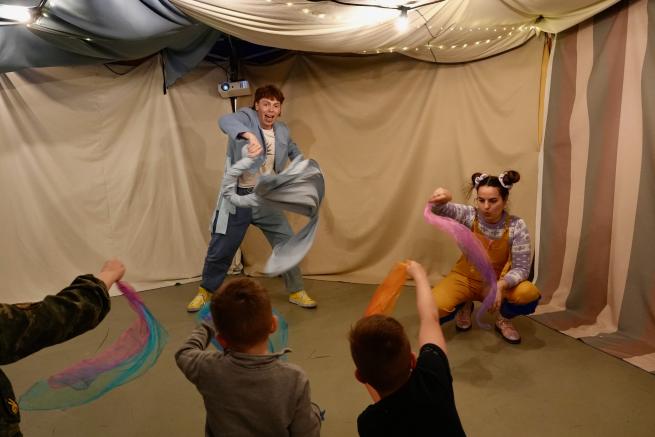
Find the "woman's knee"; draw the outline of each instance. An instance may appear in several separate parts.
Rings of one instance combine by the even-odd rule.
[[[523,281],[514,288],[507,292],[507,299],[510,303],[515,304],[522,305],[530,303],[539,300],[541,296],[540,292],[534,284],[528,281]]]

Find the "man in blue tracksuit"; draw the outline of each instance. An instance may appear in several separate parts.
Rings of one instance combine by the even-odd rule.
[[[252,193],[258,177],[263,174],[278,173],[284,169],[288,159],[294,159],[300,152],[297,146],[291,139],[288,127],[282,122],[278,121],[284,97],[281,91],[273,85],[268,85],[255,90],[254,107],[241,109],[235,113],[226,115],[220,118],[219,123],[220,129],[229,136],[226,160],[226,167],[240,161],[245,145],[249,157],[255,157],[265,152],[265,159],[261,167],[252,172],[244,172],[238,179],[237,194],[243,195]],[[239,208],[224,199],[221,191],[211,222],[211,237],[204,265],[201,284],[197,294],[187,307],[188,312],[195,312],[211,299],[211,294],[220,287],[231,264],[232,259],[240,245],[250,223],[261,229],[272,247],[292,237],[293,233],[284,215],[281,211],[266,207],[250,208]],[[290,302],[306,308],[316,308],[316,303],[305,291],[300,270],[297,266],[283,274]]]

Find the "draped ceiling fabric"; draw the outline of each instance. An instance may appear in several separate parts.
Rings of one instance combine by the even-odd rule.
[[[21,24],[0,26],[0,72],[16,71],[23,68],[104,63],[122,60],[132,60],[147,57],[162,50],[165,58],[166,85],[169,86],[204,59],[221,33],[191,19],[179,11],[166,0],[47,0],[39,10],[33,22],[28,26]],[[25,2],[18,2],[22,6],[38,6],[39,1],[33,0],[31,5]]]
[[[651,372],[655,372],[655,270],[653,266],[653,247],[655,243],[655,125],[655,1],[640,0],[621,3],[557,37],[553,60],[544,148],[537,283],[544,296],[537,320]]]
[[[329,1],[249,0],[169,0],[178,8],[194,18],[226,33],[257,44],[287,49],[327,53],[342,53],[346,52],[370,54],[385,52],[397,52],[423,61],[450,63],[471,61],[492,56],[520,46],[540,31],[556,33],[575,25],[612,5],[620,0],[450,0],[434,4],[427,1],[371,0],[352,0],[345,3],[356,3],[370,6],[349,6]],[[396,5],[412,7],[408,12],[409,29],[404,32],[397,31],[395,22],[400,13]],[[392,7],[385,10],[374,5]]]
[[[349,52],[371,54],[395,51],[420,60],[449,63],[477,60],[498,54],[519,46],[541,31],[556,33],[576,24],[619,0],[448,0],[433,5],[419,6],[429,1],[359,0],[364,6],[348,6],[328,1],[238,0],[7,0],[1,3],[32,7],[34,21],[28,25],[0,20],[0,73],[35,67],[79,65],[141,59],[161,51],[164,56],[165,86],[169,86],[205,58],[221,34],[216,29],[253,43],[280,48],[323,53],[344,53]],[[399,32],[395,27],[399,4],[408,4],[409,31]],[[382,9],[371,5],[394,7]]]
[[[126,279],[139,289],[154,288],[200,275],[209,237],[209,221],[223,171],[226,137],[217,128],[216,117],[231,111],[229,101],[216,96],[216,84],[225,79],[223,71],[206,65],[195,69],[163,95],[157,58],[119,76],[100,66],[30,69],[0,75],[0,182],[5,189],[0,191],[0,238],[3,248],[0,266],[2,302],[35,300],[66,285],[77,273],[96,272],[105,258],[118,255],[127,265]],[[282,117],[306,157],[316,159],[325,175],[326,190],[314,245],[301,265],[304,274],[322,279],[379,283],[396,261],[411,257],[426,263],[433,281],[448,271],[460,252],[452,242],[423,222],[422,211],[426,199],[437,185],[450,187],[458,201],[465,201],[462,188],[472,172],[482,170],[496,174],[510,167],[521,171],[522,179],[511,191],[512,212],[525,218],[534,232],[538,161],[537,108],[543,40],[535,39],[504,55],[468,64],[447,65],[419,62],[393,53],[372,57],[296,55],[271,66],[250,66],[244,73],[254,87],[268,83],[280,84],[286,96]],[[242,249],[249,273],[258,273],[271,252],[260,231],[251,228]],[[297,231],[307,222],[307,218],[291,214],[291,223]],[[238,104],[250,104],[250,97],[243,97]]]

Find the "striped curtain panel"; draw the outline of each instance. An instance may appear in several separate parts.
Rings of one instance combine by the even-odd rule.
[[[650,372],[655,372],[655,1],[640,0],[622,2],[578,26],[558,35],[553,54],[542,160],[535,282],[544,295],[534,319]]]

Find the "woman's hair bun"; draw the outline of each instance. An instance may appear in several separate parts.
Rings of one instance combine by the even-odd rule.
[[[520,180],[520,175],[517,171],[513,170],[508,170],[504,172],[503,183],[507,185],[510,185],[514,184]]]

